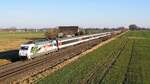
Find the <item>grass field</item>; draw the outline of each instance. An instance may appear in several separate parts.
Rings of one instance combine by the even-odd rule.
[[[44,37],[44,34],[41,32],[36,33],[34,32],[27,32],[29,33],[25,32],[0,32],[0,52],[10,50],[15,49],[19,47],[21,43],[25,42],[32,39],[40,38]]]
[[[129,32],[113,41],[90,53],[71,64],[68,65],[54,73],[44,79],[39,80],[37,84],[149,84],[150,82],[149,77],[150,79],[150,32],[148,31],[129,31]]]

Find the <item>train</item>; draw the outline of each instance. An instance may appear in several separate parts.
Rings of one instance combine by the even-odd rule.
[[[121,33],[121,31],[115,31],[111,32],[107,32],[101,33],[96,34],[86,35],[75,37],[68,38],[58,39],[41,39],[33,41],[30,41],[21,45],[19,51],[19,57],[22,59],[32,59],[36,57],[48,54],[52,52],[59,51],[61,49],[72,46],[85,42],[90,41],[96,39],[102,38],[113,35],[115,33]]]

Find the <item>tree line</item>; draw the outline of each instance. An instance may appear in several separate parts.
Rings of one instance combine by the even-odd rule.
[[[133,30],[150,30],[150,28],[148,28],[140,27],[135,24],[131,24],[130,26],[129,24],[129,30],[135,31]]]

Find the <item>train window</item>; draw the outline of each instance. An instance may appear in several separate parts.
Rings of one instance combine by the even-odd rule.
[[[82,38],[82,40],[89,39],[91,37],[84,37],[86,38]]]
[[[50,42],[52,46],[57,46],[57,44],[56,40],[51,40]]]
[[[19,49],[24,50],[28,50],[28,46],[23,46]]]
[[[74,39],[76,40],[73,40],[62,42],[62,45],[74,42],[78,41],[78,39]]]

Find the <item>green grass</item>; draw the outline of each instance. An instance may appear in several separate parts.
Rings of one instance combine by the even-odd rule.
[[[35,33],[37,32],[0,32],[0,51],[4,51],[18,48],[20,45],[20,44],[25,42],[29,40],[40,38],[43,38],[44,37],[44,33],[40,32]]]
[[[68,65],[54,73],[44,79],[39,80],[38,83],[39,84],[88,84],[123,84],[121,83],[130,84],[149,84],[150,82],[149,78],[150,78],[150,52],[150,32],[148,31],[129,31],[129,32],[117,39],[90,53],[71,64]],[[126,43],[126,45],[122,51],[121,52],[118,58],[111,67],[108,68],[108,65],[112,63],[110,62],[117,56],[117,52],[122,48],[124,43]],[[105,75],[105,71],[107,72]],[[114,55],[111,54],[113,53]]]
[[[127,45],[120,55],[120,56],[114,65],[107,74],[104,79],[103,78],[102,84],[121,84],[122,82],[123,80],[124,82],[124,76],[125,74],[123,73],[126,73],[129,60],[131,53],[132,49],[131,51],[132,47],[132,45],[133,41],[129,41],[127,44]]]

